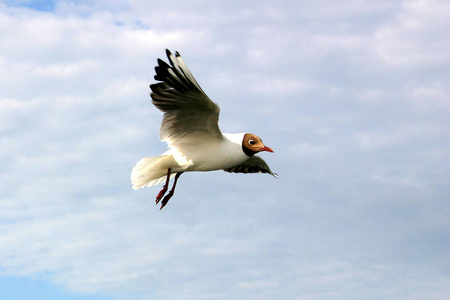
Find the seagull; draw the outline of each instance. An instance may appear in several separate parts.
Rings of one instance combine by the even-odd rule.
[[[250,133],[238,133],[230,134],[221,132],[218,125],[220,107],[206,95],[189,70],[178,52],[174,55],[166,48],[166,52],[170,65],[160,59],[157,60],[158,64],[155,68],[156,74],[153,78],[159,82],[150,85],[152,103],[164,113],[160,129],[160,140],[167,143],[169,150],[160,156],[143,158],[134,167],[131,174],[131,181],[134,189],[152,186],[165,182],[155,201],[157,205],[161,201],[161,210],[173,196],[178,179],[184,172],[221,170],[234,173],[267,173],[277,178],[277,174],[272,172],[266,162],[255,154],[263,151],[274,152],[271,148],[264,145],[260,137]],[[172,189],[168,192],[169,180],[175,177]]]

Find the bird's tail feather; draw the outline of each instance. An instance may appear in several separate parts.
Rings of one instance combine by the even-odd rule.
[[[157,185],[165,181],[167,174],[167,170],[177,165],[175,160],[172,155],[162,155],[164,156],[151,157],[147,157],[140,160],[133,169],[131,175],[131,181],[134,189],[136,190],[143,187]],[[175,173],[170,175],[171,177],[175,176]]]

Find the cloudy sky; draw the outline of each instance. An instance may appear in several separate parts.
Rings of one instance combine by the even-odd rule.
[[[450,121],[450,1],[443,0],[265,1],[139,1],[53,1],[1,0],[0,11],[0,299],[100,299],[450,299],[450,187]],[[181,176],[175,196],[161,212],[153,203],[160,186],[133,191],[129,178],[131,169],[141,157],[160,155],[167,147],[157,138],[162,115],[150,102],[148,85],[152,83],[156,58],[165,58],[165,48],[179,51],[205,92],[221,106],[220,128],[225,132],[253,132],[276,152],[261,155],[280,179],[261,174],[191,173]]]

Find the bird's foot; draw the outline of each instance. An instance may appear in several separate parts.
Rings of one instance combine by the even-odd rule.
[[[172,189],[164,198],[161,203],[160,211],[165,205],[166,205],[173,195],[174,193]]]
[[[155,204],[158,204],[167,191],[168,190],[168,186],[169,185],[165,184],[162,189],[157,196],[155,202]]]

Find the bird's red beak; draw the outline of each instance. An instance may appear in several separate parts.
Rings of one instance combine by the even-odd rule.
[[[258,150],[263,151],[267,151],[273,153],[274,151],[269,147],[263,146],[265,147],[262,147]]]

